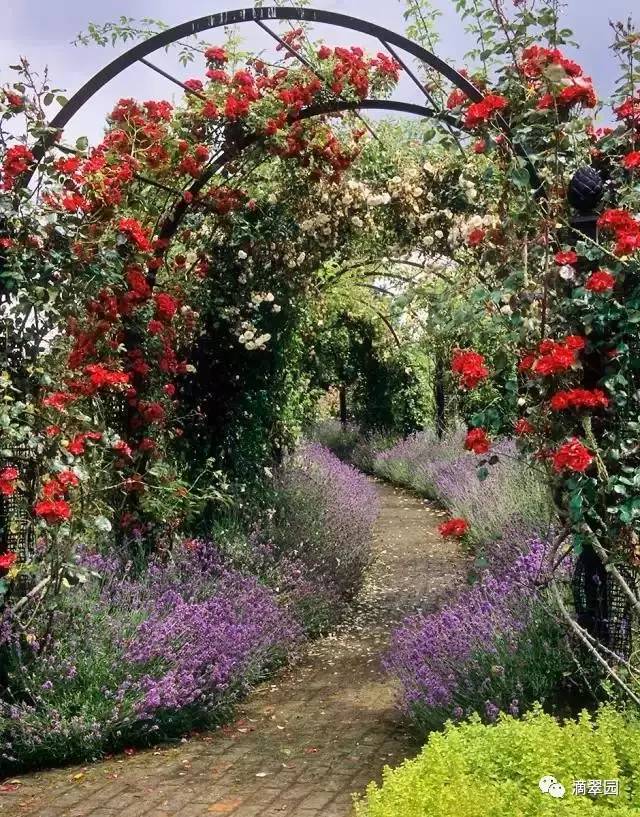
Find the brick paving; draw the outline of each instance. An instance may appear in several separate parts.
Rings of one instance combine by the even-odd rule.
[[[375,534],[376,564],[352,614],[333,634],[311,644],[300,661],[254,691],[239,709],[237,720],[228,726],[169,747],[146,750],[94,764],[22,776],[4,786],[15,790],[0,794],[0,817],[202,817],[213,815],[240,817],[351,817],[353,793],[362,792],[370,780],[379,780],[384,765],[394,765],[417,751],[394,708],[395,689],[381,673],[379,660],[393,626],[408,613],[419,608],[432,608],[464,575],[464,564],[454,545],[442,540],[435,529],[441,513],[425,502],[398,489],[378,483],[382,509]]]

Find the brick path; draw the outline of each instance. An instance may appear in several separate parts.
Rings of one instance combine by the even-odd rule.
[[[387,485],[377,484],[383,509],[377,524],[375,542],[378,559],[355,611],[337,632],[312,644],[303,659],[270,682],[255,690],[240,709],[235,724],[167,748],[149,750],[87,766],[16,777],[14,792],[0,794],[0,817],[201,817],[220,814],[232,817],[349,817],[352,812],[352,792],[361,792],[371,779],[379,780],[384,764],[394,765],[417,750],[403,729],[394,707],[394,688],[380,673],[379,658],[393,626],[413,608],[436,605],[438,597],[462,577],[463,564],[453,545],[442,540],[435,529],[440,514],[425,502]]]

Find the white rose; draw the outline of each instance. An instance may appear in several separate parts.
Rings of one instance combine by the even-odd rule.
[[[243,250],[239,250],[237,255],[238,259],[242,260],[246,260],[248,257],[247,253]]]

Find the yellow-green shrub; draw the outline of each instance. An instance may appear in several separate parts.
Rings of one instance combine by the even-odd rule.
[[[570,817],[606,815],[640,815],[640,723],[606,707],[593,719],[585,712],[575,721],[560,722],[536,708],[520,720],[502,714],[496,726],[485,726],[476,718],[456,726],[449,724],[443,732],[433,733],[418,757],[406,761],[396,769],[384,768],[382,787],[372,783],[356,806],[357,817],[541,817],[563,815]],[[619,794],[593,797],[572,794],[573,780],[609,780],[618,778]],[[567,789],[564,798],[556,799],[539,791],[538,782],[545,775],[553,775]]]

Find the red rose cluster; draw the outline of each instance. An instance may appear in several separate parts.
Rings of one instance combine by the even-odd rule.
[[[0,189],[5,191],[9,191],[13,189],[16,181],[21,175],[27,171],[34,158],[33,153],[25,145],[16,145],[7,149],[4,158],[2,169],[2,182]]]
[[[439,525],[438,530],[443,537],[453,537],[460,538],[466,534],[469,529],[469,525],[467,521],[461,518],[453,518]]]
[[[469,430],[467,433],[464,446],[466,450],[470,450],[477,454],[483,454],[488,452],[490,448],[491,442],[486,430],[482,428],[475,428]]]
[[[482,101],[471,104],[467,109],[464,122],[465,126],[469,128],[473,128],[487,123],[496,114],[507,107],[509,101],[504,97],[497,94],[487,94]]]
[[[4,572],[8,570],[16,563],[17,559],[17,554],[12,551],[7,551],[7,552],[0,554],[0,571]]]
[[[576,364],[578,352],[585,347],[585,341],[583,337],[571,335],[561,341],[545,340],[540,343],[536,354],[527,354],[521,360],[518,368],[520,372],[530,372],[535,375],[548,376],[563,372]]]
[[[614,288],[616,280],[614,276],[607,270],[597,270],[588,277],[585,284],[585,288],[589,291],[596,293],[602,293],[611,291]]]
[[[602,390],[598,389],[590,390],[580,388],[570,389],[571,390],[560,391],[553,395],[550,401],[550,406],[553,411],[561,411],[573,408],[587,408],[591,409],[606,408],[609,404],[609,399]]]
[[[42,491],[42,499],[35,503],[34,510],[35,514],[43,519],[49,524],[57,524],[71,517],[71,509],[67,497],[67,493],[70,487],[76,487],[79,483],[79,479],[73,471],[66,470],[59,473],[44,484]]]
[[[640,151],[633,151],[625,155],[623,159],[623,164],[626,169],[631,170],[640,168]]]
[[[597,224],[600,229],[604,231],[613,233],[616,240],[616,245],[615,250],[618,255],[629,255],[640,249],[640,221],[636,220],[628,211],[620,209],[609,209],[604,211],[598,220]]]
[[[593,86],[591,78],[584,75],[581,66],[564,56],[561,51],[534,45],[523,50],[520,66],[525,77],[532,81],[533,88],[538,93],[546,78],[546,70],[551,66],[561,68],[564,75],[556,85],[562,86],[559,91],[554,88],[552,92],[543,94],[538,103],[538,109],[545,110],[557,106],[565,109],[577,104],[581,104],[585,107],[594,107],[597,103],[597,98]]]
[[[590,466],[593,461],[593,456],[589,450],[581,443],[579,439],[574,437],[564,443],[553,453],[552,458],[554,469],[558,472],[566,470],[578,472],[583,472]]]
[[[458,375],[462,386],[467,389],[471,389],[475,387],[489,375],[489,370],[486,366],[484,356],[472,350],[456,350],[453,355],[451,366],[452,371]]]
[[[616,115],[619,120],[624,120],[630,127],[634,127],[640,130],[640,93],[634,98],[630,97],[614,108]]]
[[[12,466],[7,466],[0,470],[0,495],[7,497],[12,496],[16,490],[16,486],[15,484],[19,476],[19,472],[18,469]]]

